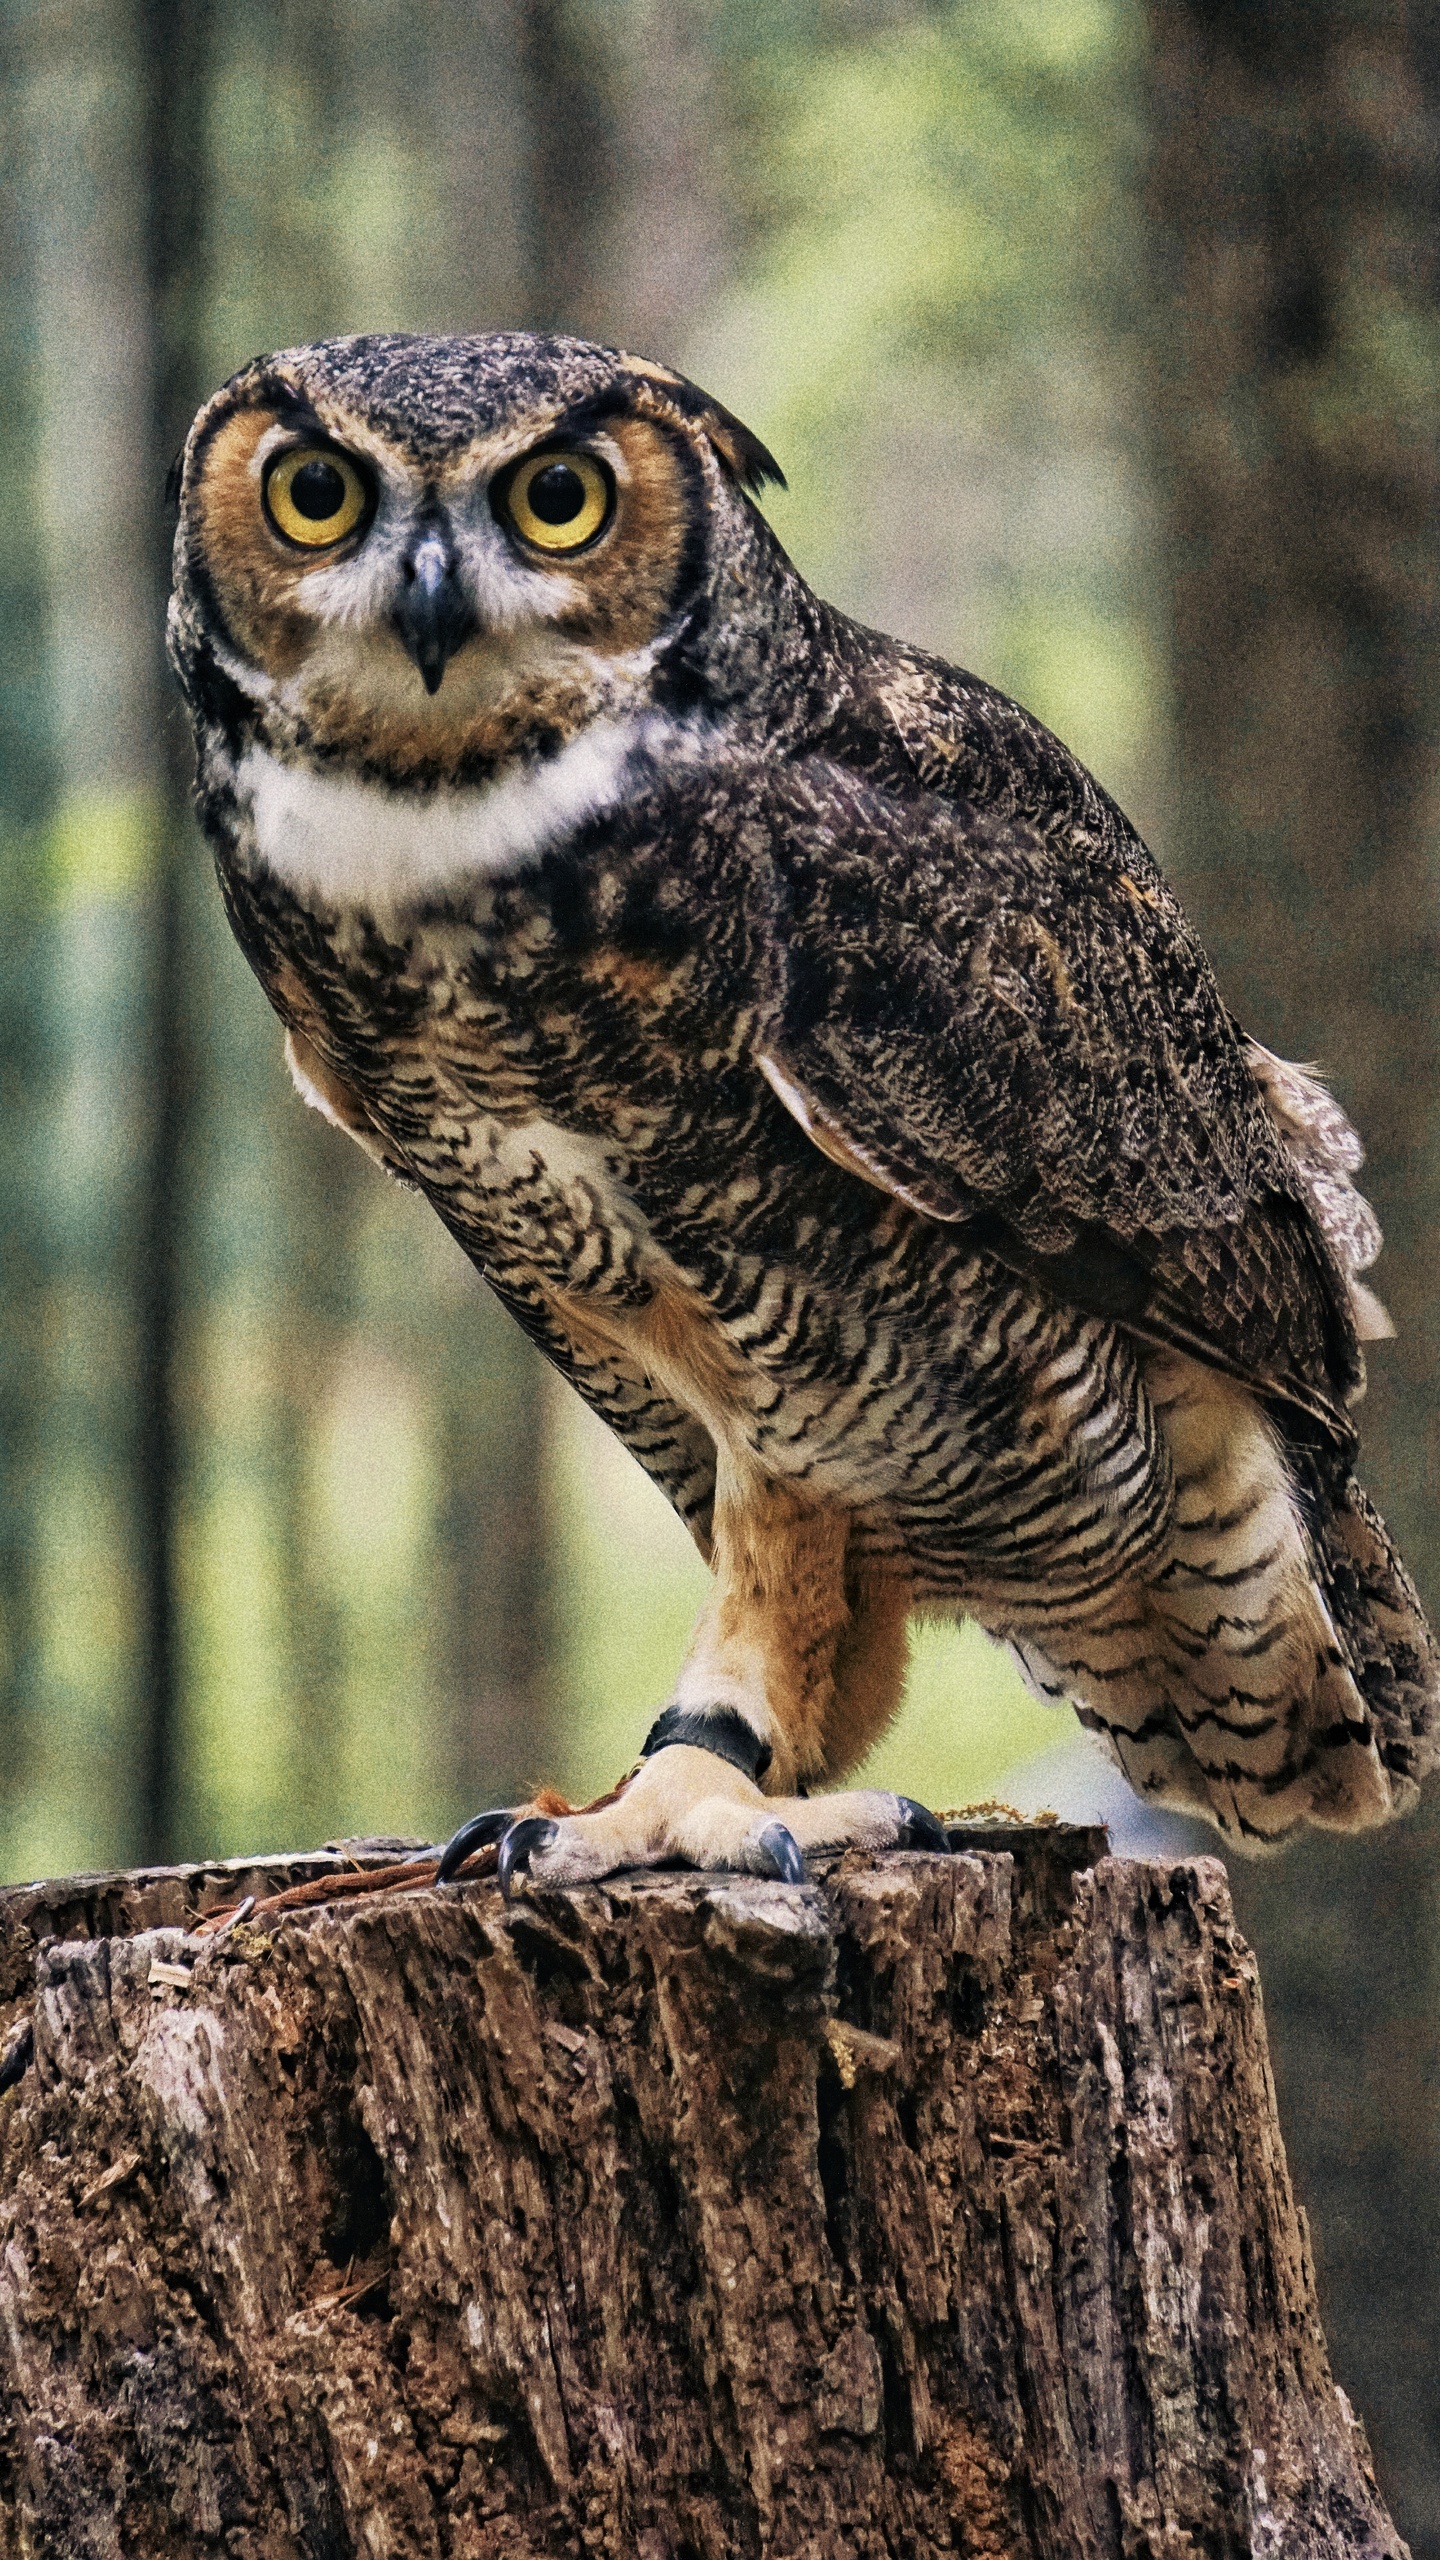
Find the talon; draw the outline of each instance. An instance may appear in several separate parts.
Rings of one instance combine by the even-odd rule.
[[[802,1853],[794,1836],[785,1824],[777,1820],[765,1825],[755,1838],[753,1872],[795,1885],[803,1884],[807,1879]]]
[[[943,1855],[951,1855],[951,1844],[943,1827],[935,1815],[916,1800],[901,1795],[896,1798],[902,1825],[898,1846]]]
[[[13,2027],[0,2061],[0,2094],[18,2084],[32,2061],[34,2054],[34,2036],[33,2021],[27,2017]]]
[[[515,1873],[528,1871],[531,1856],[535,1850],[544,1846],[555,1836],[558,1826],[555,1820],[541,1816],[530,1816],[511,1823],[500,1842],[498,1862],[498,1870],[502,1893],[507,1901],[511,1898],[512,1888],[511,1880]]]
[[[455,1832],[444,1848],[439,1861],[436,1882],[443,1883],[449,1881],[475,1850],[494,1844],[513,1822],[513,1814],[510,1808],[486,1812],[470,1819]]]

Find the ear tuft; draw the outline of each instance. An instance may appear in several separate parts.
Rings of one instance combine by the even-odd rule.
[[[729,409],[683,377],[661,366],[626,358],[630,370],[645,379],[661,385],[672,404],[701,429],[724,466],[742,488],[757,496],[769,483],[783,489],[787,484],[783,470],[765,445]]]
[[[702,414],[702,422],[713,446],[742,488],[758,496],[768,484],[784,489],[787,485],[783,470],[765,445],[739,420],[723,406],[711,402]]]

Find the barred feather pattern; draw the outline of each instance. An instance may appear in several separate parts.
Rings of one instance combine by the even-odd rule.
[[[1310,1545],[1275,1433],[1244,1392],[1175,1354],[1150,1361],[1148,1386],[1174,1459],[1175,1501],[1165,1555],[1120,1601],[1044,1653],[1022,1638],[1012,1650],[1039,1695],[1073,1697],[1140,1795],[1176,1809],[1201,1812],[1244,1847],[1276,1846],[1304,1821],[1341,1829],[1368,1827],[1393,1812],[1395,1779],[1324,1592],[1324,1568]]]
[[[1302,1453],[1287,1457],[1251,1398],[1173,1355],[1149,1362],[1146,1380],[1176,1460],[1176,1497],[1169,1556],[1124,1610],[1087,1627],[1083,1645],[1044,1653],[1033,1639],[1015,1639],[1011,1651],[1035,1695],[1073,1698],[1139,1793],[1173,1809],[1201,1813],[1245,1848],[1277,1846],[1305,1823],[1336,1829],[1365,1828],[1411,1806],[1432,1760],[1437,1651],[1419,1598],[1378,1512],[1353,1477],[1328,1497]],[[1375,1213],[1354,1182],[1364,1151],[1352,1124],[1316,1076],[1250,1041],[1246,1050],[1320,1227],[1351,1290],[1361,1339],[1384,1338],[1390,1319],[1357,1276],[1376,1260],[1383,1240]]]
[[[524,1010],[496,1002],[511,961],[477,980],[446,961],[447,924],[414,927],[391,983],[425,991],[403,1029],[391,1023],[377,1069],[367,1038],[353,1044],[379,1143],[419,1186],[531,1336],[660,1483],[705,1549],[715,1488],[715,1439],[635,1361],[567,1332],[556,1301],[633,1309],[672,1277],[704,1299],[745,1383],[743,1429],[758,1468],[844,1504],[854,1519],[854,1559],[904,1572],[916,1608],[972,1615],[1011,1647],[1036,1694],[1073,1700],[1142,1796],[1201,1814],[1244,1848],[1275,1846],[1305,1822],[1352,1829],[1383,1820],[1412,1794],[1422,1764],[1437,1669],[1421,1612],[1369,1507],[1339,1514],[1316,1544],[1280,1436],[1252,1393],[1181,1354],[1155,1350],[1035,1287],[968,1240],[853,1182],[814,1151],[754,1079],[713,1059],[688,1103],[666,1079],[627,1081],[628,1142],[567,1137],[549,1117],[576,1080],[597,1091],[601,1066],[589,1044],[615,1035],[579,1020],[563,957],[533,917],[523,936],[507,924],[504,949],[524,948]],[[285,899],[260,874],[230,890],[273,968],[301,930]],[[325,1012],[341,1020],[360,948],[332,924]],[[536,1069],[529,1006],[540,1004],[557,1044],[548,1069]],[[477,1109],[472,1088],[483,1057],[487,1099],[504,1094],[506,1116]],[[1396,1678],[1409,1646],[1408,1707]]]

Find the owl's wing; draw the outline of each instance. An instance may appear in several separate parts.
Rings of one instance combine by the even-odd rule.
[[[978,1226],[991,1250],[1067,1298],[1254,1385],[1301,1435],[1344,1454],[1354,1441],[1345,1410],[1363,1376],[1349,1295],[1205,960],[1178,907],[1134,837],[1041,826],[922,791],[902,797],[836,764],[811,760],[772,771],[764,783],[771,987],[760,1061],[778,1096],[824,1149],[930,1218]]]

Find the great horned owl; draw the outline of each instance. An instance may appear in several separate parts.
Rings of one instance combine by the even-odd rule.
[[[1239,1030],[1165,881],[1119,808],[1041,724],[978,679],[852,622],[809,592],[752,501],[777,465],[726,409],[662,366],[558,336],[356,337],[251,363],[200,413],[184,456],[170,644],[196,729],[199,805],[236,935],[280,1018],[300,1091],[434,1209],[516,1318],[665,1490],[711,1565],[714,1590],[636,1775],[584,1814],[480,1816],[446,1856],[499,1836],[502,1873],[562,1883],[669,1859],[797,1877],[805,1847],[945,1844],[933,1815],[879,1791],[807,1792],[854,1767],[896,1708],[913,1613],[973,1614],[1046,1697],[1072,1698],[1144,1797],[1203,1814],[1239,1845],[1274,1844],[1306,1822],[1354,1830],[1406,1807],[1435,1755],[1437,1648],[1385,1528],[1350,1473],[1363,1338],[1385,1321],[1358,1277],[1379,1248],[1351,1128],[1321,1087]]]

